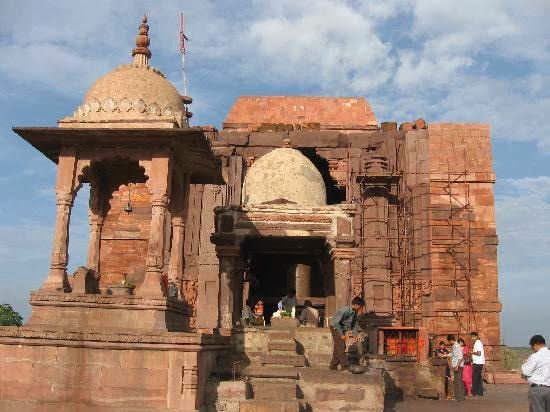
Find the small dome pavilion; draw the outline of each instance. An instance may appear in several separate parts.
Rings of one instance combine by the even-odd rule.
[[[87,93],[82,104],[78,107],[74,114],[59,121],[59,127],[97,127],[99,123],[104,127],[164,127],[168,128],[179,127],[188,127],[188,118],[192,115],[187,110],[186,105],[191,103],[191,98],[180,95],[172,83],[166,79],[161,71],[149,65],[150,56],[147,17],[144,17],[136,37],[136,46],[132,51],[133,63],[119,66],[109,73],[98,79],[91,87]]]

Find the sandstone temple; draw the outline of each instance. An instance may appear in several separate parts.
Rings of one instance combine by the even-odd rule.
[[[431,359],[433,346],[449,333],[464,335],[476,329],[484,339],[491,365],[498,365],[500,357],[500,304],[498,294],[497,253],[490,132],[485,124],[427,123],[421,119],[406,123],[380,122],[363,97],[240,96],[232,106],[220,130],[210,126],[190,126],[192,98],[180,94],[158,69],[151,67],[147,19],[142,20],[130,62],[97,79],[73,114],[58,121],[57,127],[14,127],[14,131],[57,165],[55,224],[50,267],[40,288],[30,293],[32,314],[23,327],[0,327],[0,410],[159,411],[214,411],[383,410],[384,396],[394,392],[410,397],[423,391],[441,393],[440,369]],[[328,326],[331,316],[355,296],[364,297],[369,311],[363,323],[369,337],[369,368],[361,376],[327,369],[333,346]],[[67,273],[69,232],[72,203],[79,189],[90,188],[88,257],[74,273]],[[269,325],[269,319],[282,295],[295,288],[299,310],[307,299],[322,315],[318,327],[300,327],[286,323]],[[260,299],[264,302],[266,324],[245,325],[240,317],[244,306]]]

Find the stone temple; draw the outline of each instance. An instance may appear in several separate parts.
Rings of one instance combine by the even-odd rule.
[[[57,165],[56,196],[57,207],[50,267],[40,288],[29,295],[33,313],[23,327],[0,327],[0,410],[158,411],[163,410],[287,411],[310,410],[382,410],[384,397],[395,392],[411,397],[424,391],[442,394],[441,368],[431,360],[432,347],[449,333],[462,335],[479,330],[488,350],[489,369],[499,367],[500,331],[493,172],[488,124],[427,123],[420,119],[409,123],[380,122],[364,97],[241,96],[235,101],[221,128],[189,126],[191,97],[182,96],[160,71],[150,66],[148,26],[144,18],[132,54],[134,62],[118,67],[95,82],[74,114],[59,120],[57,127],[15,127],[14,131]],[[333,347],[328,324],[333,313],[356,296],[364,297],[369,312],[364,326],[369,336],[369,372],[359,375],[327,370]],[[307,299],[322,313],[318,328],[298,327],[291,322],[245,328],[240,318],[243,304],[262,298],[267,322],[279,299],[293,288],[297,291],[298,310]],[[69,227],[72,205],[79,188],[90,186],[88,258],[74,274],[67,274]]]

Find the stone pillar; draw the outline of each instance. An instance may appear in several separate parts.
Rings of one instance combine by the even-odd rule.
[[[311,266],[303,264],[297,264],[295,267],[295,282],[296,294],[298,298],[311,297]]]
[[[380,314],[387,313],[391,313],[392,307],[392,295],[388,254],[389,254],[388,227],[388,199],[384,196],[378,196],[372,195],[366,202],[365,219],[364,223],[366,262],[366,271],[364,281],[364,293],[367,303],[367,308]]]
[[[65,291],[68,287],[67,273],[66,272],[68,260],[69,227],[71,210],[73,202],[73,194],[65,192],[56,192],[56,223],[52,250],[50,270],[48,276],[40,289],[51,291]]]
[[[52,249],[50,269],[47,277],[41,287],[41,290],[48,291],[68,291],[69,287],[66,270],[68,261],[68,253],[69,231],[71,209],[73,205],[77,163],[76,154],[74,150],[63,149],[59,157],[57,172],[56,189],[56,220],[53,244]]]
[[[240,248],[233,246],[217,246],[216,250],[219,260],[219,276],[218,327],[219,333],[223,335],[229,335],[234,325],[235,297],[235,278],[237,270],[237,266],[240,253]]]
[[[169,200],[170,174],[171,175],[169,154],[153,157],[151,164],[151,173],[149,181],[150,189],[152,193],[151,200],[152,213],[145,272],[145,277],[143,282],[136,291],[138,295],[145,296],[160,297],[164,296],[164,292],[162,284],[162,277],[164,270],[164,252],[166,236],[166,217]]]
[[[182,386],[182,398],[183,402],[182,409],[184,411],[197,411],[199,406],[199,383],[198,356],[197,352],[185,352],[185,362],[183,367]]]
[[[179,296],[183,296],[183,290],[184,254],[185,224],[186,207],[189,184],[188,175],[174,185],[172,196],[172,213],[171,217],[172,237],[168,274],[168,279],[169,283],[174,283],[177,287],[179,292]]]
[[[104,217],[91,211],[90,210],[89,217],[90,231],[88,249],[87,267],[95,273],[99,273],[100,250],[101,232],[102,230]]]
[[[390,186],[388,182],[389,164],[385,156],[378,154],[372,154],[366,159],[365,172],[369,179],[368,183],[362,185],[362,193],[364,205],[362,220],[362,244],[364,256],[364,294],[368,311],[374,311],[378,314],[392,314],[392,291],[390,275],[389,243],[388,234],[389,216],[388,209],[390,190]]]
[[[87,267],[95,273],[99,273],[100,251],[101,234],[104,218],[103,200],[101,196],[101,189],[99,186],[99,182],[96,181],[91,183],[90,197],[89,218],[90,231],[89,238],[87,262]]]
[[[352,260],[356,257],[357,253],[356,248],[340,248],[336,247],[331,250],[331,256],[334,263],[335,300],[336,310],[343,306],[350,304],[352,298],[351,294],[352,290],[351,288]]]

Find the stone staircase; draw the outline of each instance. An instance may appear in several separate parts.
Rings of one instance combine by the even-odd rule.
[[[277,330],[265,330],[267,337],[267,348],[247,367],[241,371],[242,380],[227,382],[218,382],[216,407],[211,411],[240,412],[266,412],[353,411],[383,411],[384,387],[382,378],[379,373],[369,373],[362,375],[353,375],[348,372],[333,371],[326,368],[310,367],[304,354],[298,353],[298,345],[294,337],[293,328]]]
[[[251,366],[243,371],[243,376],[248,378],[251,390],[252,400],[241,402],[241,409],[253,411],[257,410],[294,412],[301,410],[298,398],[298,368],[303,368],[306,364],[305,356],[297,354],[297,346],[290,330],[267,331],[269,338],[267,351],[260,356],[259,366]]]

